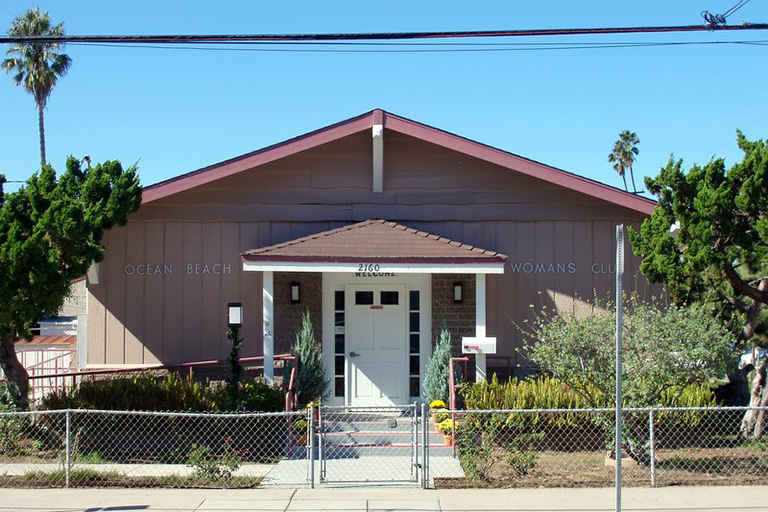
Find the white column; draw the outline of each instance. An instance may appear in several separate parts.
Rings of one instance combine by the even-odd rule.
[[[478,340],[482,340],[486,338],[486,274],[476,274],[476,332],[475,336]],[[485,354],[478,353],[475,358],[476,360],[476,382],[486,381],[486,374],[487,370]]]
[[[263,344],[264,368],[263,372],[264,378],[267,383],[272,384],[274,380],[274,287],[273,272],[266,270],[263,274]]]
[[[374,124],[372,128],[373,142],[373,193],[379,193],[383,192],[383,166],[384,144],[383,136],[384,130],[383,125]]]

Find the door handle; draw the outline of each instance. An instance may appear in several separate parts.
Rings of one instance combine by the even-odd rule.
[[[357,353],[353,351],[349,353],[349,356],[352,358],[360,356],[361,355]]]

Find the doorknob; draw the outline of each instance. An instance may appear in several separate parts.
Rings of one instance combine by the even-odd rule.
[[[357,353],[353,351],[349,353],[349,356],[352,358],[360,356],[361,355]]]

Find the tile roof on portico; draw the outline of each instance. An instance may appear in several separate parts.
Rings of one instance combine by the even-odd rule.
[[[385,220],[373,219],[308,236],[272,246],[250,250],[242,254],[243,261],[258,262],[346,263],[425,263],[461,265],[484,264],[503,264],[507,256],[498,252],[486,250]]]

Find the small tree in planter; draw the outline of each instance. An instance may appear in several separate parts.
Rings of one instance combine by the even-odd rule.
[[[296,339],[293,348],[293,353],[297,357],[299,365],[298,380],[299,402],[303,404],[310,402],[322,396],[328,388],[329,382],[325,377],[322,353],[318,349],[311,320],[309,311],[305,311],[302,317],[302,326],[296,335]]]
[[[447,402],[449,398],[449,366],[451,355],[451,335],[446,326],[443,326],[435,346],[432,357],[428,361],[426,369],[426,373],[423,386],[424,398],[428,403],[435,401],[440,401]]]

